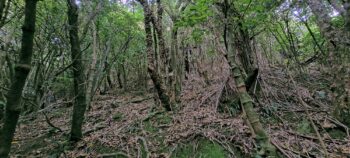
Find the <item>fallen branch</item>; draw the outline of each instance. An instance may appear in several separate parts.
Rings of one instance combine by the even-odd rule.
[[[97,126],[84,132],[83,135],[87,135],[93,132],[106,128],[108,126],[99,124],[97,125],[95,125]]]
[[[148,148],[147,143],[144,137],[138,137],[136,138],[138,142],[140,140],[141,141],[140,144],[143,148],[146,153],[146,155],[142,155],[142,151],[140,155],[142,156],[141,157],[149,158],[150,157],[150,153]]]
[[[49,126],[61,132],[65,132],[60,128],[51,123],[50,119],[48,117],[44,111],[43,114],[45,117],[45,119]]]
[[[150,97],[139,99],[132,100],[126,103],[127,104],[134,103],[138,103],[151,99],[155,97],[152,97],[154,96]]]

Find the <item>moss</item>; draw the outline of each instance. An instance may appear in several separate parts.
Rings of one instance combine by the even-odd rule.
[[[158,131],[156,127],[154,127],[150,121],[146,121],[145,123],[144,121],[144,129],[149,132],[152,133],[154,133]]]
[[[297,129],[298,132],[303,134],[307,134],[312,132],[312,129],[309,121],[305,119],[304,119],[298,124]]]
[[[337,139],[341,139],[341,140],[345,138],[346,138],[347,134],[346,136],[346,133],[338,129],[331,129],[327,131],[329,135],[333,138]]]
[[[186,158],[190,157],[197,158],[225,158],[229,156],[227,152],[223,147],[216,143],[208,140],[206,139],[200,139],[191,143],[180,146],[177,150],[175,150],[173,155],[172,156],[172,157],[177,158]]]
[[[113,119],[114,121],[118,121],[122,120],[123,116],[123,113],[119,112],[117,112],[117,113],[113,115]]]

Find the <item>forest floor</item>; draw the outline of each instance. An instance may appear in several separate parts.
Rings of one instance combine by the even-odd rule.
[[[251,157],[255,146],[253,138],[240,107],[234,100],[234,85],[228,75],[228,70],[224,66],[220,69],[207,71],[207,76],[202,76],[195,74],[185,81],[180,99],[183,103],[174,108],[173,112],[165,112],[156,104],[152,92],[136,92],[122,93],[117,91],[95,97],[92,108],[87,112],[84,128],[84,139],[72,147],[66,141],[69,133],[72,107],[59,101],[36,113],[26,115],[21,118],[13,144],[12,156],[35,157],[76,157],[80,156],[93,157],[99,157],[111,155],[117,155],[121,157],[233,157]],[[256,109],[259,113],[264,126],[271,138],[271,142],[277,147],[283,157],[322,157],[324,151],[316,134],[313,129],[317,128],[322,138],[330,157],[345,158],[350,154],[350,137],[348,128],[332,117],[329,87],[331,82],[315,68],[309,69],[311,76],[295,77],[298,86],[295,88],[284,70],[275,68],[261,70],[260,81],[260,96],[255,98]],[[298,94],[309,105],[306,109],[297,99]],[[310,113],[308,118],[306,110]],[[312,126],[313,122],[316,126]]]

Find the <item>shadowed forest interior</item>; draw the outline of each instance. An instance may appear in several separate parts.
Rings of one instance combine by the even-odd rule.
[[[69,157],[134,158],[208,158],[245,157],[265,158],[350,158],[350,0],[0,0],[0,158],[15,157],[41,157],[64,158]]]

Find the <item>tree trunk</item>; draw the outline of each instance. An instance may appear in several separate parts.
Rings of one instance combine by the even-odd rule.
[[[169,72],[169,76],[170,94],[171,92],[170,96],[174,101],[177,97],[177,94],[179,94],[179,90],[181,89],[181,82],[180,84],[178,79],[177,79],[179,74],[178,74],[176,66],[177,61],[176,59],[178,52],[178,30],[176,26],[174,26],[173,30],[172,28],[171,41],[171,49],[170,53],[171,53],[170,59]],[[175,18],[173,21],[176,22]]]
[[[160,65],[160,76],[161,78],[166,77],[167,59],[167,50],[165,46],[165,40],[163,34],[163,26],[162,22],[163,16],[163,7],[161,3],[161,0],[157,0],[157,18],[153,17],[153,21],[152,19],[151,21],[156,31],[156,34],[158,38],[158,43],[154,43],[157,44],[158,44],[159,53],[160,57],[159,62],[160,62],[159,67]]]
[[[2,19],[3,15],[4,7],[5,9],[5,4],[6,0],[1,0],[0,3],[0,19]]]
[[[78,7],[74,0],[67,0],[68,6],[68,15],[69,29],[69,33],[71,48],[71,56],[73,63],[74,88],[74,94],[76,95],[74,101],[73,113],[70,140],[73,141],[79,141],[82,137],[82,127],[84,119],[84,114],[86,110],[87,105],[86,94],[86,90],[85,83],[86,81],[84,73],[84,67],[83,67],[81,51],[78,34]]]
[[[23,32],[22,37],[22,44],[19,61],[15,68],[15,78],[11,85],[10,91],[8,93],[7,97],[7,101],[5,113],[4,125],[1,131],[0,136],[0,157],[4,158],[8,157],[10,150],[16,127],[21,110],[21,106],[20,106],[22,91],[31,68],[31,59],[33,52],[33,43],[35,28],[36,12],[36,8],[37,0],[25,0],[25,17],[24,24],[22,28]]]
[[[158,94],[160,100],[166,110],[170,111],[171,109],[171,105],[169,96],[168,96],[166,88],[161,76],[160,76],[155,68],[154,52],[153,47],[153,39],[152,35],[151,26],[152,18],[154,18],[150,9],[147,1],[143,0],[138,0],[143,7],[144,11],[144,21],[146,36],[147,57],[148,59],[148,71],[153,82],[156,90]]]
[[[238,28],[236,33],[235,44],[236,49],[239,50],[239,54],[240,60],[242,64],[246,74],[247,74],[253,71],[255,66],[255,59],[253,53],[249,36],[248,32],[249,31],[244,28],[243,27],[241,22],[238,23]]]
[[[258,113],[254,111],[253,105],[253,101],[249,94],[248,94],[244,80],[242,76],[242,74],[239,68],[235,63],[230,63],[231,69],[231,74],[233,77],[237,88],[240,101],[244,110],[246,114],[246,116],[253,129],[255,134],[256,134],[256,139],[259,145],[263,152],[262,154],[266,156],[276,156],[276,149],[271,144],[269,140],[269,138],[262,125],[259,119]]]
[[[350,0],[345,0],[343,6],[344,6],[345,14],[345,30],[347,31],[348,37],[349,39],[350,37]]]
[[[90,107],[91,107],[91,102],[93,99],[94,94],[93,93],[95,92],[93,86],[94,80],[94,76],[97,75],[96,68],[98,48],[99,48],[97,40],[97,34],[96,25],[94,21],[92,23],[93,48],[90,68],[88,75],[87,86],[86,98],[87,100],[87,106]]]

